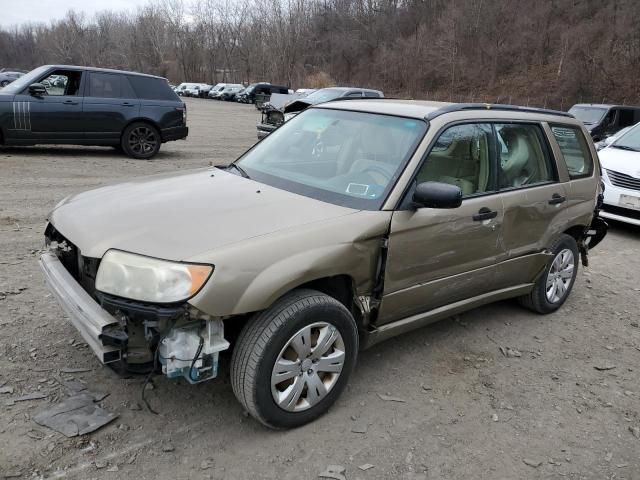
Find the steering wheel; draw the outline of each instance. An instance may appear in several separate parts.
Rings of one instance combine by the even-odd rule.
[[[360,172],[360,173],[364,174],[370,171],[376,173],[377,173],[382,176],[384,180],[389,181],[392,179],[392,174],[390,173],[385,169],[381,167],[373,165],[371,165],[366,168]]]

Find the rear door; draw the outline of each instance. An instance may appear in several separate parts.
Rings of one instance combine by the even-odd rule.
[[[551,148],[543,129],[542,125],[534,123],[495,123],[494,127],[497,141],[498,167],[498,187],[504,206],[504,218],[503,239],[505,251],[498,264],[497,287],[502,288],[510,285],[530,283],[548,262],[548,256],[544,251],[565,228],[569,193],[566,181],[561,182]]]
[[[410,208],[394,212],[390,231],[383,297],[379,319],[380,325],[494,290],[497,259],[503,254],[502,237],[504,216],[502,201],[496,191],[495,145],[491,125],[486,123],[467,123],[450,127],[441,134],[416,174],[415,183],[430,181],[459,185],[463,194],[462,206],[454,209]]]
[[[87,77],[83,110],[83,118],[85,122],[86,134],[87,139],[98,141],[119,141],[124,128],[129,121],[138,116],[140,103],[126,77],[121,74],[90,71],[86,73]]]
[[[54,143],[58,141],[62,142],[81,141],[84,137],[84,123],[81,117],[83,97],[82,92],[84,81],[84,71],[61,69],[50,71],[37,81],[46,85],[47,94],[40,96],[31,96],[27,90],[15,96],[13,110],[15,133],[14,138],[33,142]]]

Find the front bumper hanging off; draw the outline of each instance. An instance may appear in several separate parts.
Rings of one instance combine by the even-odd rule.
[[[166,308],[141,305],[122,299],[104,298],[102,307],[77,281],[53,252],[46,252],[40,258],[39,262],[50,290],[68,315],[70,320],[103,364],[124,360],[130,365],[142,348],[152,360],[156,354],[165,375],[170,378],[184,377],[189,383],[198,383],[217,377],[219,352],[229,348],[229,342],[224,339],[224,327],[221,320],[191,312],[187,304],[182,308]],[[167,321],[167,314],[172,317]]]
[[[46,252],[40,257],[39,264],[43,272],[49,288],[68,315],[70,320],[99,359],[104,364],[121,360],[121,350],[116,347],[103,345],[100,337],[106,328],[116,326],[120,323],[112,316],[98,305],[95,301],[74,279],[54,253]]]

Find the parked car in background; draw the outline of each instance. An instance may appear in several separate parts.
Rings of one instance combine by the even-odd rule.
[[[236,101],[236,96],[244,91],[245,87],[239,83],[237,86],[225,87],[224,91],[222,91],[220,95],[220,99],[226,101]]]
[[[8,85],[12,82],[24,75],[25,74],[21,72],[9,71],[3,71],[5,72],[0,72],[0,88],[4,87]]]
[[[295,90],[295,92],[293,92],[301,97],[305,97],[314,92],[318,90],[317,89],[312,89],[302,88]]]
[[[198,90],[198,97],[201,98],[207,98],[209,94],[213,87],[213,85],[207,84],[202,84]]]
[[[157,154],[163,142],[187,138],[186,107],[169,86],[165,78],[133,72],[61,65],[51,65],[40,67],[26,74],[0,90],[0,143],[6,145],[62,144],[112,146],[134,158],[148,159]]]
[[[218,100],[222,100],[222,94],[231,89],[237,89],[239,90],[245,88],[240,84],[225,83],[216,85],[209,93],[209,98]]]
[[[602,177],[605,184],[604,201],[601,215],[604,217],[640,226],[640,124],[637,124],[612,142],[598,153],[603,171]]]
[[[187,96],[183,93],[188,89],[195,87],[198,84],[184,82],[174,88],[175,93],[180,96]]]
[[[183,379],[177,388],[210,380],[219,375],[220,353],[233,345],[229,371],[231,388],[249,415],[271,428],[292,428],[311,422],[325,413],[345,389],[362,348],[488,303],[513,298],[532,311],[545,315],[561,308],[573,290],[580,263],[606,234],[606,224],[598,217],[597,202],[601,186],[598,159],[584,126],[567,113],[507,106],[429,102],[355,100],[326,103],[309,108],[228,166],[129,181],[70,196],[49,214],[40,266],[53,294],[100,361],[151,372],[160,369],[169,378]]]
[[[243,103],[248,103],[255,104],[257,100],[263,103],[273,93],[282,93],[286,94],[289,93],[289,88],[284,86],[273,85],[269,83],[256,83],[248,86],[241,95],[237,95],[237,101]]]
[[[274,108],[268,107],[263,110],[261,123],[257,125],[257,135],[258,139],[264,138],[281,125],[295,116],[310,106],[322,103],[341,99],[374,98],[384,98],[383,92],[378,90],[360,88],[344,87],[331,87],[329,88],[320,89],[301,98],[297,98],[286,104],[281,108]]]
[[[599,142],[614,134],[623,128],[634,125],[640,121],[640,107],[632,106],[600,104],[576,104],[568,111],[578,119],[583,122],[590,133],[594,142]]]
[[[209,85],[204,83],[199,83],[195,84],[192,84],[183,90],[183,95],[189,97],[199,97],[200,95],[200,90],[202,89],[206,89],[210,86]]]
[[[620,130],[614,134],[598,142],[595,142],[596,150],[601,150],[611,144],[631,129],[634,126],[629,126]]]

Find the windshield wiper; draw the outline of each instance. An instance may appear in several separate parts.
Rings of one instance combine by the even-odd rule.
[[[228,168],[226,169],[234,168],[245,178],[250,179],[250,177],[243,168],[239,167],[236,163],[232,163],[226,167]]]
[[[640,150],[636,148],[630,146],[624,145],[619,145],[613,144],[612,147],[619,149],[636,152],[639,152]]]

